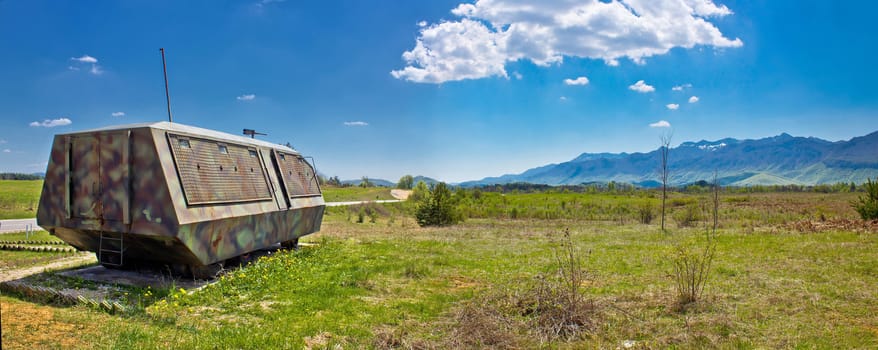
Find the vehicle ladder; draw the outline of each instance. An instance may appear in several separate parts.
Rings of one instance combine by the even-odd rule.
[[[101,231],[100,236],[100,244],[98,252],[98,259],[100,264],[114,266],[123,266],[124,237],[122,233],[118,233]]]

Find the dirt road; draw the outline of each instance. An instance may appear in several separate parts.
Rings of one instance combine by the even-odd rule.
[[[392,189],[391,191],[391,195],[395,198],[401,200],[407,200],[410,195],[412,191],[410,190],[396,189]]]

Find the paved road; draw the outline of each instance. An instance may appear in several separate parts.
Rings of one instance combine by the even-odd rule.
[[[373,200],[371,201],[360,201],[338,202],[325,202],[326,206],[330,207],[337,206],[347,206],[363,204],[372,203],[391,203],[402,202],[402,200]]]
[[[35,217],[30,219],[20,219],[0,220],[0,233],[18,232],[22,232],[26,230],[28,226],[32,227],[34,229],[39,230],[43,230],[36,225],[36,221]]]
[[[29,226],[36,230],[43,230],[36,225],[36,221],[35,217],[30,219],[20,219],[0,220],[0,233],[21,232],[25,231]],[[372,201],[360,201],[338,202],[327,202],[325,206],[347,206],[371,203],[389,203],[400,202],[403,200],[376,200]]]

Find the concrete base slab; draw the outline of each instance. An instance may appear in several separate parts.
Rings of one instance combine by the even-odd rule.
[[[79,278],[89,281],[103,283],[123,284],[145,288],[145,287],[162,288],[173,286],[187,289],[187,290],[200,288],[212,282],[188,279],[173,276],[167,272],[163,272],[156,270],[140,269],[142,270],[124,270],[108,269],[102,266],[92,266],[84,268],[65,271],[59,273],[60,275],[73,278]]]
[[[173,275],[169,271],[158,268],[144,268],[132,270],[109,269],[99,265],[59,272],[63,276],[75,278],[101,283],[109,283],[145,287],[161,288],[172,286],[189,290],[195,290],[214,282],[214,280],[197,280]],[[282,248],[278,243],[272,246],[252,252],[241,257],[239,264],[245,265],[262,257],[273,254]],[[299,243],[303,247],[310,247],[317,246],[317,243]],[[240,266],[226,266],[224,270],[231,270],[241,267]]]

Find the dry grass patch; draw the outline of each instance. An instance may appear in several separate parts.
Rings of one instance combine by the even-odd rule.
[[[2,309],[2,343],[4,349],[60,348],[64,349],[83,348],[90,347],[85,340],[98,338],[105,330],[100,325],[107,316],[99,316],[97,322],[81,322],[58,317],[59,308],[29,303],[3,298],[0,302],[0,309]]]
[[[483,298],[463,302],[450,314],[451,328],[450,335],[445,344],[448,348],[461,348],[474,349],[479,348],[506,349],[519,347],[520,339],[519,333],[528,326],[525,322],[501,310],[500,305],[507,304],[507,300],[498,300],[496,295]]]
[[[404,321],[401,325],[394,327],[385,325],[377,328],[374,332],[371,344],[374,349],[409,349],[416,350],[437,349],[441,347],[435,342],[430,341],[418,338],[410,332],[410,328],[424,328],[425,325],[415,323],[411,321]]]

